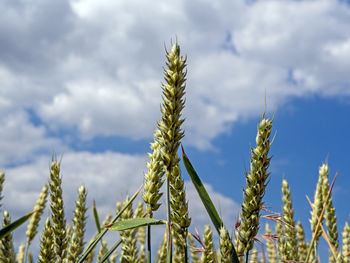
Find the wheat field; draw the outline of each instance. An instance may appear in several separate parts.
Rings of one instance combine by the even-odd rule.
[[[163,83],[161,89],[162,94],[161,115],[154,133],[154,139],[150,144],[150,151],[143,184],[133,196],[126,196],[124,200],[119,200],[116,211],[112,212],[101,222],[98,213],[98,208],[94,205],[90,220],[94,220],[96,225],[96,233],[89,241],[85,235],[87,219],[87,192],[84,186],[77,186],[77,196],[72,222],[67,222],[64,206],[60,161],[52,156],[48,184],[44,183],[36,203],[32,209],[34,211],[12,222],[8,212],[1,206],[3,228],[0,237],[0,262],[12,263],[37,262],[43,263],[58,262],[118,262],[127,263],[216,262],[231,263],[249,262],[253,263],[302,262],[319,262],[319,239],[327,240],[329,253],[329,262],[350,262],[350,228],[347,222],[342,228],[337,223],[336,211],[333,205],[332,192],[336,177],[330,178],[328,163],[323,163],[319,168],[319,175],[313,199],[309,200],[310,212],[309,226],[295,220],[290,188],[286,179],[281,184],[283,206],[279,212],[271,212],[264,206],[264,194],[268,191],[270,175],[269,166],[273,160],[268,152],[273,141],[273,117],[268,117],[266,113],[262,114],[258,123],[255,144],[250,150],[250,167],[245,176],[245,184],[239,218],[234,229],[227,229],[194,167],[181,145],[181,140],[184,136],[182,112],[185,106],[187,63],[186,56],[182,55],[177,40],[166,54]],[[188,173],[211,220],[204,228],[202,236],[190,233],[191,219],[188,204],[192,201],[187,199],[182,173]],[[21,224],[27,224],[26,243],[14,248],[12,233]],[[164,225],[164,236],[160,244],[152,243],[152,229],[155,225]],[[108,244],[104,237],[107,231],[119,231],[120,238],[115,244]],[[40,250],[38,255],[31,254],[31,245],[36,235],[40,235]],[[166,210],[166,218],[154,218],[154,213],[160,209]],[[0,175],[0,196],[6,180],[4,171]],[[305,227],[310,228],[313,234],[307,238],[304,233]],[[142,196],[142,202],[134,203],[136,196]],[[161,196],[165,196],[166,204],[161,203]],[[43,218],[45,210],[49,211],[47,218]],[[214,234],[219,236],[219,242],[215,242]],[[44,227],[39,229],[40,221],[44,222]],[[183,162],[186,172],[180,169]],[[161,190],[164,184],[165,192]],[[267,223],[262,225],[262,219]]]

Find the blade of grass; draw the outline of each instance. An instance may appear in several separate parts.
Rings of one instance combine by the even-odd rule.
[[[27,221],[36,211],[37,210],[35,210],[23,216],[5,227],[0,230],[0,240],[8,235],[17,228]]]
[[[102,230],[85,250],[82,255],[77,262],[78,263],[82,263],[86,258],[91,251],[97,244],[106,233],[109,229],[106,228]],[[122,214],[129,205],[131,205],[131,204],[140,192],[143,186],[143,183],[141,186],[131,198],[118,213],[114,218],[113,217],[112,223],[116,222],[116,221]]]
[[[120,231],[127,230],[140,227],[152,225],[157,225],[166,224],[166,222],[167,221],[158,219],[150,218],[133,218],[135,219],[131,219],[115,222],[104,227],[115,231]]]
[[[95,200],[93,200],[93,213],[94,219],[98,233],[102,232],[101,231],[101,227],[99,218],[98,213],[96,206]]]
[[[181,144],[183,155],[183,161],[186,169],[202,201],[202,202],[206,209],[212,222],[216,229],[219,235],[220,232],[220,228],[224,225],[214,205],[211,200],[209,195],[206,190],[203,184],[184,151],[184,150]]]
[[[94,219],[98,233],[101,233],[101,226],[99,217],[98,212],[96,205],[95,200],[93,200],[93,213]],[[101,237],[100,244],[101,242],[101,246],[105,246],[104,245],[102,238]],[[109,262],[111,261],[107,260],[108,263],[111,263]],[[107,250],[107,247],[106,248]]]
[[[203,205],[204,205],[211,220],[219,235],[220,235],[220,229],[223,225],[224,226],[223,222],[218,213],[211,199],[202,182],[184,151],[183,146],[181,145],[183,156],[183,161],[186,169],[190,177],[192,182],[196,189],[202,201]],[[232,243],[232,262],[237,263],[239,263],[239,259]]]
[[[106,261],[110,256],[118,247],[122,242],[122,240],[118,240],[109,251],[104,254],[104,255],[98,263],[102,263]]]
[[[307,263],[310,257],[312,250],[313,245],[315,240],[316,234],[320,226],[321,220],[326,207],[327,203],[332,191],[335,181],[337,177],[338,173],[336,173],[329,190],[326,198],[323,205],[323,208],[320,215],[317,223],[316,228],[313,234],[311,242],[309,246],[308,252],[305,261]]]

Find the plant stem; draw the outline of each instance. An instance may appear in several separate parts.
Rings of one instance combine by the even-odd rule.
[[[167,193],[166,191],[167,197],[167,217],[168,225],[167,223],[168,239],[168,245],[167,252],[168,250],[167,257],[167,263],[171,263],[172,261],[172,244],[171,225],[171,217],[170,198],[170,180],[171,172],[167,171],[166,177],[167,189]]]
[[[151,225],[148,225],[147,228],[147,259],[148,263],[151,263]],[[148,216],[151,218],[152,218],[152,213]]]

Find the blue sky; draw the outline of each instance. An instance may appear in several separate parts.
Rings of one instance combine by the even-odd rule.
[[[265,199],[266,205],[279,212],[281,204],[280,191],[282,178],[287,179],[291,187],[297,218],[302,220],[308,230],[309,206],[304,195],[313,196],[319,166],[327,159],[331,170],[331,178],[339,170],[339,175],[334,191],[334,199],[341,230],[349,216],[346,200],[350,197],[348,173],[350,124],[348,118],[350,111],[350,7],[343,1],[228,1],[153,1],[149,3],[141,1],[80,0],[50,2],[13,0],[0,2],[0,120],[2,124],[0,147],[0,168],[6,171],[5,206],[15,218],[31,209],[43,184],[47,181],[49,161],[53,150],[59,155],[64,153],[62,170],[68,219],[72,211],[77,189],[82,183],[88,187],[90,207],[95,198],[102,215],[114,210],[115,202],[138,188],[146,170],[147,154],[155,125],[160,116],[162,69],[165,64],[164,44],[170,48],[170,40],[177,37],[183,53],[188,55],[188,73],[183,146],[220,208],[224,219],[232,226],[235,222],[242,196],[245,169],[249,169],[249,146],[254,145],[257,122],[265,107],[265,95],[270,117],[276,111],[273,129],[277,133],[272,148],[271,179]],[[208,220],[192,186],[187,184],[188,195],[194,224],[200,226]],[[185,181],[189,180],[184,171]],[[23,238],[19,233],[18,240]]]

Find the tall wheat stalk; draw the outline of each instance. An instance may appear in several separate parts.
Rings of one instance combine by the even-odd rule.
[[[168,242],[168,263],[172,262],[171,229],[172,224],[171,207],[171,185],[173,181],[174,173],[178,172],[175,168],[179,163],[179,158],[177,153],[180,143],[180,141],[184,135],[181,126],[184,121],[181,117],[181,112],[184,107],[184,101],[183,97],[185,93],[186,69],[186,59],[180,53],[180,48],[177,42],[175,42],[172,47],[170,52],[166,51],[167,67],[164,71],[165,84],[162,85],[163,97],[163,103],[161,109],[162,115],[161,119],[158,123],[158,128],[161,134],[158,139],[159,144],[166,177],[167,200]],[[184,234],[180,233],[178,234],[186,236],[187,231],[186,227],[189,223],[185,219],[184,225],[180,225],[181,229]],[[186,200],[179,200],[175,202],[186,202]],[[177,185],[172,185],[172,187],[177,187]],[[187,238],[183,240],[186,242]],[[180,222],[174,222],[177,224]]]
[[[270,174],[267,172],[271,159],[268,155],[271,144],[270,134],[271,135],[272,122],[269,118],[265,118],[265,114],[264,114],[258,125],[258,129],[256,139],[256,147],[251,149],[251,154],[250,159],[251,163],[249,172],[246,176],[246,187],[243,191],[243,202],[241,207],[240,222],[236,241],[237,251],[238,255],[243,255],[246,251],[246,262],[248,262],[248,253],[253,247],[254,243],[254,239],[257,234],[259,229],[260,211],[263,205],[263,198],[267,184],[267,180]]]
[[[60,163],[53,159],[51,164],[50,171],[50,184],[49,182],[51,205],[50,203],[51,211],[51,215],[53,235],[54,253],[56,262],[62,262],[66,259],[67,250],[66,250],[68,243],[66,236],[66,222],[64,213],[64,209],[62,193],[62,188],[61,184],[62,184],[60,176]]]

